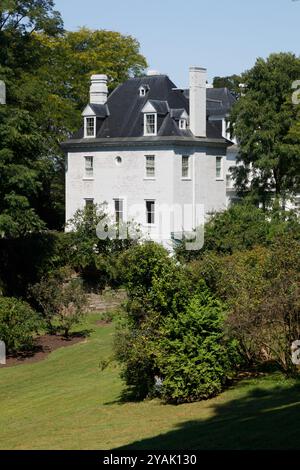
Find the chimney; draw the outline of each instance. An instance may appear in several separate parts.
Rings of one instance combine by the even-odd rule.
[[[190,91],[189,95],[190,115],[190,129],[194,136],[199,137],[206,137],[206,72],[207,72],[205,68],[197,67],[190,67]]]
[[[90,94],[90,103],[93,104],[105,104],[107,100],[108,91],[107,84],[107,77],[108,76],[100,74],[102,75],[92,75],[91,79]]]

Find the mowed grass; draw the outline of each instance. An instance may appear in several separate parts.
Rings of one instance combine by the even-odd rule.
[[[119,376],[119,368],[115,362],[111,362],[108,368],[101,372],[100,361],[109,359],[112,354],[113,326],[95,326],[98,316],[94,314],[88,317],[89,326],[94,325],[94,331],[85,342],[55,351],[42,362],[14,367],[0,370],[0,449],[108,449],[123,448],[130,449],[217,449],[300,448],[300,386],[296,380],[286,380],[279,374],[243,381],[212,400],[179,406],[165,405],[156,400],[139,403],[121,403],[120,396],[123,386]]]

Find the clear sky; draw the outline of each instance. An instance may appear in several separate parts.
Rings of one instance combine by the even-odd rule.
[[[267,57],[271,52],[290,51],[300,55],[300,1],[284,0],[55,0],[56,7],[62,14],[66,29],[75,30],[82,25],[94,29],[104,29],[117,31],[134,36],[141,43],[141,51],[145,56],[151,68],[167,74],[180,88],[188,85],[188,68],[191,64],[207,67],[210,80],[216,75],[223,76],[241,72],[251,67],[257,57]]]

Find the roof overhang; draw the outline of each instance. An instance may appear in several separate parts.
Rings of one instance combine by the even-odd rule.
[[[120,138],[95,138],[75,139],[71,139],[61,144],[62,149],[66,151],[85,149],[85,150],[99,148],[98,149],[120,147],[141,147],[170,146],[178,145],[190,147],[211,147],[226,148],[233,144],[226,139],[201,138],[177,136],[157,136],[155,137],[136,137],[126,138],[128,137]]]

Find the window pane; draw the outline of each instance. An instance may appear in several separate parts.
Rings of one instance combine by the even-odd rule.
[[[149,177],[155,177],[155,156],[146,156],[146,176]]]
[[[180,129],[184,130],[185,128],[186,130],[186,121],[185,119],[181,119],[179,122],[179,125]]]
[[[89,137],[94,137],[95,133],[95,119],[93,118],[86,118],[86,135]]]
[[[147,224],[154,224],[155,222],[155,201],[146,201],[146,220]]]
[[[93,176],[93,157],[89,156],[86,156],[85,159],[85,174],[88,178],[89,177]]]
[[[216,157],[216,176],[217,178],[221,178],[222,176],[222,157]]]
[[[86,208],[92,208],[94,204],[94,199],[87,199],[86,198],[85,203]]]
[[[182,177],[184,178],[188,178],[189,176],[189,156],[182,156]]]
[[[123,201],[122,199],[115,199],[115,213],[116,223],[122,222],[124,218],[124,214]]]
[[[155,128],[155,114],[146,114],[146,134],[155,134],[156,129]]]

